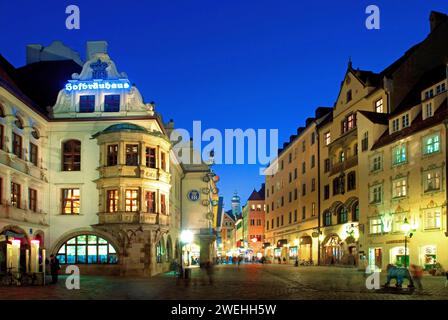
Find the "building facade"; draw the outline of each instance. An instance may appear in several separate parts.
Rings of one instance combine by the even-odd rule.
[[[27,256],[43,258],[52,254],[58,257],[62,265],[77,264],[84,273],[105,273],[129,275],[151,275],[168,270],[173,261],[180,261],[182,248],[179,237],[181,229],[192,229],[200,249],[198,254],[203,261],[213,258],[215,244],[213,208],[216,204],[209,199],[218,192],[210,178],[211,170],[207,165],[193,165],[179,162],[169,138],[173,123],[164,124],[153,103],[145,103],[136,86],[132,85],[125,73],[119,72],[107,52],[107,43],[102,41],[88,42],[86,61],[81,63],[78,55],[58,42],[36,51],[35,45],[28,47],[27,66],[15,68],[2,58],[0,66],[0,187],[0,247],[7,255],[6,264],[12,264],[18,270],[29,270]],[[59,78],[51,78],[52,72],[58,73]]]

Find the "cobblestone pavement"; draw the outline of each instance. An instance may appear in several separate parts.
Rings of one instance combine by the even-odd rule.
[[[65,286],[65,276],[61,276],[58,285],[48,285],[44,287],[0,287],[0,299],[141,299],[166,299],[170,300],[197,299],[201,300],[206,299],[306,299],[346,299],[391,300],[448,299],[448,288],[444,287],[445,281],[443,277],[425,276],[423,280],[423,291],[410,293],[406,290],[393,292],[375,291],[366,290],[363,272],[348,268],[328,267],[297,267],[282,265],[271,265],[247,264],[239,267],[232,265],[214,267],[214,283],[210,285],[199,269],[194,269],[190,283],[178,282],[174,275],[169,273],[160,275],[150,278],[128,278],[97,276],[81,276],[81,290],[67,290]],[[381,274],[381,283],[385,283],[385,275]]]

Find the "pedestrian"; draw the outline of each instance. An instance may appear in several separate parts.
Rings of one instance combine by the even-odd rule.
[[[278,263],[281,264],[281,258],[280,257],[276,258],[278,259]]]
[[[446,278],[445,285],[445,289],[448,285],[448,271],[446,272],[445,273]]]
[[[283,263],[286,264],[286,259],[287,258],[283,257]]]
[[[411,264],[410,267],[410,271],[412,278],[413,281],[416,285],[419,290],[421,290],[423,289],[421,279],[422,281],[423,271],[422,267],[418,266],[414,264]]]
[[[50,254],[50,271],[52,279],[52,284],[56,284],[58,281],[58,275],[60,268],[60,264],[58,259],[52,254],[51,256]]]

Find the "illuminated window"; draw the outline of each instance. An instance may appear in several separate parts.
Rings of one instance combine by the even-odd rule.
[[[440,208],[437,208],[433,209],[429,209],[424,212],[424,226],[425,230],[434,229],[440,229],[441,227],[441,212]]]
[[[80,171],[81,157],[81,142],[77,140],[68,140],[70,141],[66,141],[63,145],[63,161],[62,166],[63,171]]]
[[[126,165],[129,166],[138,166],[139,162],[139,151],[138,144],[127,144],[126,147]]]
[[[36,167],[38,164],[38,148],[35,144],[31,143],[30,144],[30,159],[29,159],[31,163],[33,163]]]
[[[147,211],[149,213],[155,213],[156,211],[156,192],[151,191],[147,191],[145,194],[145,198]]]
[[[356,126],[356,114],[350,114],[342,121],[341,126],[341,133],[343,134],[355,128]]]
[[[114,247],[106,240],[98,236],[90,234],[83,234],[70,239],[63,244],[58,250],[57,257],[61,264],[115,264],[118,262],[117,253]]]
[[[62,214],[75,215],[80,213],[80,189],[76,189],[70,188],[72,189],[62,189]]]
[[[120,95],[105,95],[104,107],[104,111],[107,112],[119,112],[120,110]]]
[[[137,212],[139,207],[138,190],[129,190],[129,189],[125,191],[126,198],[125,196],[125,211],[128,212]]]
[[[166,171],[166,153],[162,152],[161,153],[161,169],[164,171]]]
[[[29,188],[29,195],[28,193],[29,199],[29,210],[34,211],[32,212],[37,212],[37,191],[34,189]]]
[[[392,149],[393,163],[395,165],[406,163],[407,159],[406,149],[406,145],[399,145],[401,146],[396,146],[396,147]]]
[[[424,191],[426,192],[430,192],[439,191],[441,187],[441,175],[440,170],[430,170],[432,171],[424,172]]]
[[[439,152],[440,150],[440,138],[439,134],[435,134],[425,137],[423,140],[424,150],[424,154],[427,155]]]
[[[14,133],[13,134],[13,139],[12,137],[13,147],[13,154],[15,154],[18,158],[22,158],[22,138],[21,136]]]
[[[146,156],[146,166],[150,168],[156,168],[156,149],[154,148],[146,147],[145,158]]]
[[[370,234],[378,234],[382,233],[382,223],[380,218],[373,218],[375,219],[370,219]]]
[[[21,187],[19,184],[12,182],[11,183],[11,204],[13,207],[20,208],[21,206]]]
[[[163,247],[161,242],[160,240],[157,244],[156,249],[156,259],[157,263],[162,263],[163,259],[164,253]]]
[[[166,196],[163,194],[160,195],[160,200],[161,212],[162,214],[166,214],[167,213],[166,208]]]
[[[80,97],[79,108],[79,112],[82,113],[90,113],[95,111],[95,96],[93,95],[81,95]]]
[[[112,145],[108,145],[107,148],[107,165],[110,166],[116,166],[118,163],[118,144],[114,144]]]
[[[407,178],[399,178],[401,179],[394,180],[392,184],[392,197],[394,198],[405,197],[407,194]]]
[[[324,135],[324,139],[325,145],[329,145],[331,142],[331,136],[330,132],[326,132]]]
[[[375,112],[379,113],[383,113],[384,111],[383,104],[383,100],[382,98],[378,100],[375,103]]]
[[[107,193],[107,212],[111,213],[116,212],[118,211],[119,195],[118,190],[108,190]]]

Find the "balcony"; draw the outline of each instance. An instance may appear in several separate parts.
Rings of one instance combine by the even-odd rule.
[[[170,182],[170,174],[160,169],[155,168],[151,168],[144,166],[132,166],[118,165],[116,166],[105,166],[98,168],[100,174],[100,178],[121,177],[132,177],[148,179],[157,180],[168,183]]]
[[[156,213],[136,212],[118,212],[114,213],[99,213],[99,224],[119,224],[123,223],[130,224],[140,224],[159,225],[168,226],[170,223],[170,216],[165,215]]]
[[[349,169],[357,165],[358,163],[358,155],[347,158],[346,160],[342,162],[338,162],[337,164],[333,164],[331,167],[330,173],[329,175],[331,176],[337,174],[338,174],[342,171],[348,170]]]
[[[0,204],[0,219],[6,219],[19,222],[45,226],[48,226],[47,218],[47,214],[41,211],[35,212],[28,210],[15,207],[8,203],[4,204]]]

